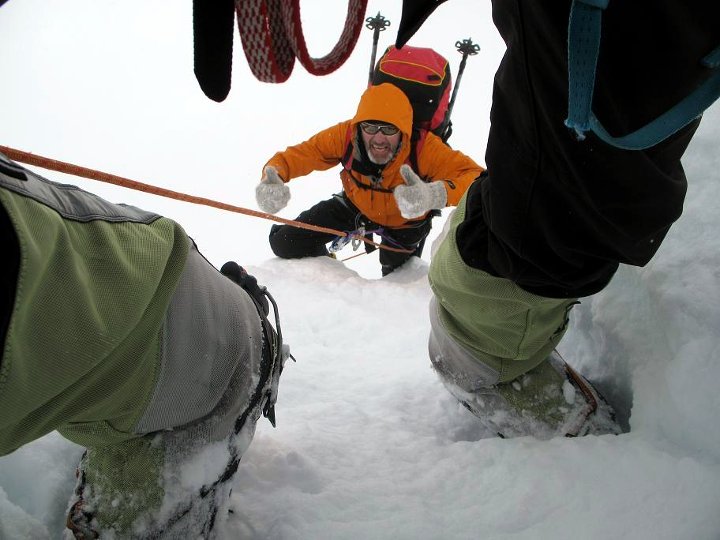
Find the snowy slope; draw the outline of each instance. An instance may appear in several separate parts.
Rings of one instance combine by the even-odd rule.
[[[473,416],[453,402],[431,371],[426,353],[427,263],[420,260],[385,280],[366,279],[337,261],[322,259],[298,261],[270,260],[249,269],[269,286],[280,306],[285,336],[298,362],[288,366],[282,379],[277,430],[263,421],[235,479],[230,516],[219,524],[222,538],[634,538],[717,538],[720,522],[716,511],[720,495],[720,468],[715,423],[718,337],[708,326],[719,321],[717,307],[699,307],[693,295],[663,274],[681,261],[666,251],[647,270],[624,269],[605,293],[585,302],[562,350],[588,373],[603,373],[633,401],[630,434],[549,441],[485,439]],[[55,436],[50,436],[0,460],[0,485],[11,501],[0,498],[3,538],[52,538],[52,525],[58,523],[79,449]],[[716,270],[697,263],[686,268],[697,285],[718,286],[706,276]],[[696,215],[702,221],[708,218],[709,210]],[[27,485],[28,477],[43,479]]]
[[[51,180],[76,183],[113,201],[131,203],[178,219],[216,266],[231,258],[247,266],[278,299],[286,338],[298,363],[288,365],[280,385],[276,430],[263,420],[235,478],[229,514],[219,523],[221,538],[280,539],[687,539],[720,539],[720,393],[720,214],[720,106],[710,109],[685,159],[690,186],[683,215],[647,268],[622,267],[609,287],[574,310],[572,326],[559,349],[570,363],[598,382],[617,405],[631,431],[623,435],[546,441],[486,439],[472,415],[455,403],[431,371],[426,352],[429,254],[386,279],[380,279],[376,253],[343,263],[330,260],[279,261],[271,256],[266,241],[268,223],[156,198],[42,171]],[[8,104],[0,124],[0,143],[253,208],[252,192],[263,162],[274,151],[352,113],[356,99],[346,89],[362,85],[369,51],[367,34],[346,68],[324,80],[296,72],[284,88],[254,84],[238,60],[228,103],[209,105],[196,88],[190,65],[173,56],[181,45],[186,60],[190,43],[186,5],[178,15],[166,1],[148,0],[129,17],[127,4],[66,0],[66,11],[43,9],[40,0],[12,0],[0,9],[0,69],[15,76],[0,87],[0,102]],[[53,433],[0,460],[0,540],[58,539],[80,449]],[[493,66],[501,54],[488,17],[489,3],[452,0],[434,15],[437,43],[449,42],[472,35],[483,47],[476,69],[464,75],[452,144],[482,161]],[[292,183],[293,200],[282,216],[291,218],[310,203],[339,189],[334,172]],[[371,1],[368,14],[381,10],[396,23],[399,7]],[[163,16],[169,31],[160,35],[145,19]],[[132,34],[142,52],[134,56],[133,44],[118,39]],[[83,33],[66,32],[82,20]]]

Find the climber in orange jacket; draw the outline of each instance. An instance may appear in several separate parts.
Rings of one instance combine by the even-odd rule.
[[[289,180],[339,165],[343,191],[299,214],[296,221],[362,235],[378,234],[382,245],[403,249],[403,253],[381,249],[380,258],[383,276],[388,274],[414,256],[420,256],[426,238],[431,228],[431,220],[443,207],[456,205],[471,184],[485,170],[468,156],[451,148],[433,133],[425,132],[419,137],[413,137],[413,109],[406,95],[391,83],[369,87],[362,95],[354,119],[341,122],[318,133],[306,141],[275,154],[265,165],[261,182],[256,189],[257,203],[262,210],[274,214],[286,206],[290,198]],[[281,258],[296,258],[328,255],[326,244],[338,238],[332,234],[297,228],[290,225],[273,225],[269,240],[274,253]]]

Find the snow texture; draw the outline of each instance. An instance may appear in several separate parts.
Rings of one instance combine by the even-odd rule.
[[[608,288],[578,305],[560,351],[573,366],[596,383],[618,409],[628,434],[552,440],[486,438],[474,416],[455,402],[430,369],[427,353],[429,287],[426,280],[430,253],[381,280],[377,252],[345,262],[328,259],[282,261],[273,257],[267,244],[269,222],[39,170],[52,180],[77,184],[112,201],[132,204],[179,220],[216,267],[233,258],[248,268],[279,302],[285,338],[298,362],[287,364],[280,386],[275,430],[263,419],[232,483],[232,496],[217,525],[221,539],[626,539],[720,539],[720,391],[720,213],[720,108],[716,104],[707,114],[684,160],[690,186],[683,213],[653,260],[644,268],[622,267]],[[275,152],[351,115],[365,85],[372,35],[366,30],[345,67],[324,78],[309,76],[299,67],[284,85],[264,85],[252,79],[237,42],[230,97],[220,105],[204,98],[192,74],[191,4],[158,0],[120,2],[12,0],[0,8],[1,144],[174,189],[255,209],[254,190],[265,162]],[[81,449],[53,433],[0,459],[0,540],[59,539]],[[458,69],[454,42],[470,35],[483,49],[469,61],[454,111],[453,145],[481,163],[487,136],[492,77],[504,47],[490,21],[490,2],[454,0],[439,7],[411,43],[436,47]],[[306,0],[303,6],[309,48],[317,57],[335,45],[347,3]],[[293,182],[293,200],[281,215],[288,218],[340,189],[336,170]],[[381,37],[381,49],[393,41],[400,18],[400,6],[370,0],[367,14],[382,12],[394,24]],[[447,211],[435,223],[433,236],[441,230]],[[337,254],[342,259],[352,255],[349,246]]]

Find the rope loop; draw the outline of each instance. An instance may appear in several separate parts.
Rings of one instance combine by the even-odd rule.
[[[308,51],[304,36],[300,14],[300,0],[236,0],[235,2],[240,36],[247,61],[254,76],[262,82],[280,83],[286,81],[292,72],[296,58],[307,71],[314,75],[326,75],[338,69],[348,58],[356,44],[363,26],[367,0],[348,0],[348,9],[344,27],[338,42],[326,56],[319,58],[313,58]]]

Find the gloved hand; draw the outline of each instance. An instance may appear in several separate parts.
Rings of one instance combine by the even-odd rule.
[[[256,201],[261,210],[267,213],[274,214],[286,207],[290,199],[290,189],[283,181],[278,174],[277,170],[271,166],[266,166],[260,183],[256,188]]]
[[[407,219],[413,219],[421,216],[433,209],[440,209],[445,207],[447,202],[447,192],[443,182],[439,181],[429,182],[423,182],[421,178],[413,171],[411,167],[406,164],[400,168],[400,172],[407,185],[400,185],[394,189],[393,193],[402,216]]]

